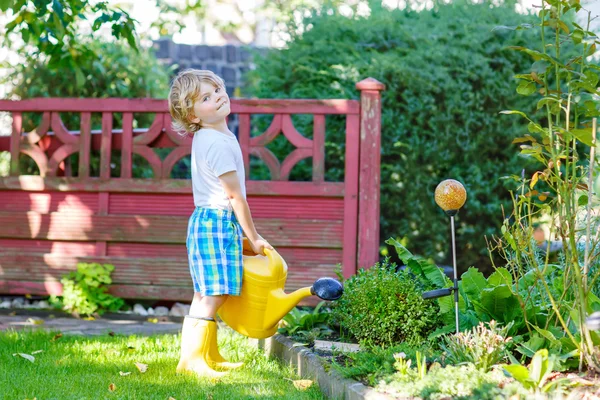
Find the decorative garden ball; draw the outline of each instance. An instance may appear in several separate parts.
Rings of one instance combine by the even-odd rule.
[[[450,217],[456,214],[466,201],[467,196],[465,188],[459,181],[452,179],[447,179],[438,184],[435,190],[435,203],[442,208]]]

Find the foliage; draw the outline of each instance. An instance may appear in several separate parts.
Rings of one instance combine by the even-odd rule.
[[[566,379],[554,380],[548,383],[546,382],[553,371],[554,363],[553,359],[548,354],[548,350],[542,349],[535,353],[531,361],[529,368],[519,364],[503,365],[503,367],[510,375],[524,386],[528,391],[537,392],[548,393],[557,389],[564,383]]]
[[[397,354],[404,354],[406,360],[416,358],[417,352],[431,360],[436,360],[440,358],[441,354],[428,342],[424,342],[417,345],[410,345],[406,343],[395,344],[389,347],[374,347],[370,348],[366,351],[345,354],[341,360],[334,360],[333,367],[337,371],[345,378],[358,379],[363,381],[371,386],[375,386],[380,380],[390,376],[396,372]]]
[[[560,322],[553,314],[551,297],[556,299],[566,318],[571,312],[577,287],[573,285],[566,285],[564,275],[565,267],[560,265],[549,265],[543,270],[539,269],[536,263],[528,272],[521,276],[515,275],[516,271],[501,267],[487,278],[476,268],[469,268],[459,279],[459,321],[461,331],[470,330],[482,322],[489,322],[494,320],[507,327],[507,335],[513,336],[510,346],[525,358],[531,358],[538,349],[547,348],[557,357],[557,368],[564,370],[577,365],[576,357],[579,353],[577,347],[561,328]],[[451,287],[452,283],[446,277],[440,277],[441,271],[429,260],[414,256],[396,240],[390,238],[387,243],[396,247],[399,256],[409,269],[427,283],[436,288]],[[428,337],[433,338],[455,331],[455,310],[453,297],[449,296],[436,299],[440,312],[440,317],[443,325]],[[588,305],[591,310],[600,310],[600,299],[592,293],[588,293]],[[600,344],[600,335],[590,332],[594,344]],[[570,326],[574,333],[578,331],[576,326],[572,321]],[[550,292],[550,297],[546,291],[546,287]]]
[[[600,115],[600,104],[597,95],[600,67],[589,58],[595,54],[600,40],[589,28],[590,12],[584,27],[572,22],[574,16],[583,10],[579,2],[559,0],[543,3],[536,26],[540,34],[540,40],[535,48],[515,47],[517,51],[530,56],[533,62],[526,72],[515,77],[520,81],[516,91],[526,97],[536,95],[531,100],[543,114],[544,118],[537,118],[526,111],[515,108],[502,113],[517,115],[528,122],[528,133],[514,141],[521,144],[521,154],[536,161],[536,170],[529,179],[522,178],[520,192],[515,197],[511,218],[505,221],[501,235],[489,248],[503,256],[507,270],[511,272],[516,282],[523,280],[530,284],[517,289],[529,292],[533,287],[540,291],[539,296],[547,300],[544,311],[548,314],[544,324],[534,321],[534,327],[541,336],[552,342],[563,341],[564,346],[571,346],[581,358],[580,370],[585,366],[600,372],[600,358],[595,348],[600,342],[598,336],[584,325],[587,315],[600,306],[600,301],[591,289],[590,272],[600,253],[593,250],[598,244],[598,217],[592,217],[592,208],[600,204],[597,192],[593,194],[594,174],[598,174],[595,165],[596,133],[592,127],[592,119]],[[560,273],[555,272],[556,266],[550,263],[548,255],[539,263],[531,244],[532,223],[545,215],[549,218],[551,237],[555,235],[562,243],[564,258]],[[518,294],[524,311],[531,307],[528,295]],[[559,330],[558,334],[547,328],[553,325]],[[547,279],[555,273],[558,279]]]
[[[111,274],[114,270],[114,266],[109,264],[89,263],[77,263],[77,270],[70,273],[61,279],[63,287],[63,292],[62,297],[52,296],[50,300],[54,305],[59,305],[64,309],[70,312],[85,315],[90,315],[96,313],[101,315],[106,311],[119,311],[125,304],[123,299],[113,296],[107,293],[107,285],[112,284]]]
[[[123,9],[109,5],[107,1],[71,0],[44,0],[40,1],[26,0],[18,0],[13,2],[7,1],[0,1],[0,9],[3,13],[10,9],[13,14],[13,19],[7,24],[3,33],[7,45],[11,46],[10,33],[17,33],[25,45],[19,47],[21,54],[35,58],[47,63],[49,69],[62,72],[70,70],[74,72],[74,83],[79,89],[86,85],[85,75],[80,66],[92,59],[97,59],[102,55],[87,46],[87,42],[82,40],[81,24],[87,20],[89,16],[93,16],[94,20],[90,27],[92,31],[97,31],[106,25],[110,26],[112,35],[116,38],[125,38],[130,47],[137,50],[134,21]]]
[[[10,95],[22,99],[39,97],[132,98],[165,98],[168,92],[169,70],[157,61],[151,50],[134,51],[127,46],[118,43],[95,40],[85,40],[86,47],[93,51],[97,58],[80,59],[78,67],[85,76],[86,85],[80,88],[69,73],[51,68],[46,62],[36,58],[28,58],[25,63],[15,66],[10,77],[13,89]],[[152,172],[147,163],[142,157],[134,154],[132,174],[134,178],[151,177]],[[76,113],[61,113],[61,120],[70,131],[80,131],[80,115]],[[151,124],[155,114],[143,113],[135,113],[133,122],[134,128],[148,128]],[[24,118],[24,131],[32,131],[40,122],[41,114],[25,113]],[[22,174],[38,174],[37,168],[31,159],[22,155],[20,161]],[[90,176],[99,176],[99,151],[92,151],[90,155]],[[113,151],[111,176],[120,176],[121,155]],[[78,152],[67,159],[74,177],[78,175]],[[92,130],[98,130],[102,128],[101,113],[93,113],[91,118]],[[114,114],[113,126],[117,129],[121,126],[122,114]]]
[[[471,363],[477,368],[486,372],[491,370],[492,367],[506,357],[507,349],[507,344],[512,338],[507,337],[507,333],[512,323],[504,327],[500,328],[495,321],[491,321],[486,328],[485,323],[481,323],[476,327],[469,331],[461,332],[455,335],[449,335],[444,337],[445,344],[441,345],[446,353],[448,363],[455,364]]]
[[[301,309],[295,306],[287,315],[283,317],[283,324],[278,330],[279,333],[289,336],[296,340],[313,342],[317,339],[329,337],[333,332],[327,324],[331,315],[328,310],[321,310],[325,302],[321,302],[311,311]]]
[[[166,98],[168,92],[169,70],[158,62],[151,50],[141,49],[135,52],[127,46],[114,42],[98,40],[86,40],[82,43],[97,56],[79,60],[78,66],[86,81],[85,86],[79,88],[72,76],[64,71],[51,68],[49,64],[36,58],[29,58],[21,65],[16,65],[11,78],[14,88],[11,94],[22,99],[41,97],[126,98],[144,98],[149,97]],[[68,125],[71,129],[75,127]]]
[[[421,298],[424,287],[417,277],[406,271],[397,270],[397,266],[387,259],[368,269],[361,269],[353,276],[344,282],[344,296],[336,301],[332,309],[333,319],[366,346],[389,346],[399,342],[406,342],[410,344],[416,344],[421,343],[430,331],[434,329],[438,323],[438,307],[433,303],[424,303]]]
[[[489,265],[484,236],[493,234],[501,223],[501,205],[508,206],[510,201],[503,184],[511,184],[497,179],[498,174],[504,175],[522,170],[525,161],[511,150],[511,142],[524,125],[518,121],[498,118],[497,113],[511,104],[527,105],[527,99],[521,99],[512,87],[512,76],[529,65],[526,55],[507,50],[508,45],[523,45],[531,36],[528,31],[520,30],[513,35],[504,30],[492,30],[497,25],[512,21],[518,24],[531,21],[531,17],[518,14],[508,5],[492,6],[487,2],[480,4],[460,1],[423,11],[393,10],[373,6],[368,17],[346,17],[334,10],[316,11],[302,23],[305,29],[292,30],[292,37],[285,50],[269,52],[248,75],[251,85],[246,95],[261,98],[359,98],[354,84],[367,77],[374,77],[388,87],[382,94],[381,237],[385,239],[402,231],[402,243],[420,254],[430,255],[440,262],[449,262],[450,237],[447,219],[434,202],[433,195],[436,186],[442,179],[453,177],[466,183],[469,198],[459,217],[458,265]],[[341,180],[344,172],[345,118],[328,117],[326,121],[326,180]],[[310,163],[294,167],[291,176],[299,180],[311,179]],[[312,118],[298,118],[293,121],[299,131],[310,137],[312,130]],[[269,148],[280,158],[291,149],[274,142]]]
[[[462,398],[482,399],[487,397],[475,397],[473,391],[484,388],[496,387],[505,380],[501,372],[496,370],[488,372],[475,368],[472,364],[457,366],[448,366],[443,368],[437,363],[432,364],[426,374],[420,377],[415,369],[411,368],[406,369],[402,363],[397,361],[397,367],[403,367],[386,381],[382,381],[377,387],[378,390],[394,395],[405,397],[415,397],[427,399]]]

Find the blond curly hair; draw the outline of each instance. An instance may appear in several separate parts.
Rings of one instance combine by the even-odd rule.
[[[207,70],[187,69],[180,72],[173,80],[168,97],[169,111],[171,115],[173,128],[176,132],[183,134],[187,133],[192,134],[201,129],[201,121],[196,124],[190,120],[195,117],[193,111],[194,103],[200,95],[200,85],[202,82],[211,84],[215,87],[225,88],[224,80],[211,71]]]

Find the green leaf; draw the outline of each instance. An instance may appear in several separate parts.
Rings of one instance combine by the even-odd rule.
[[[510,301],[509,299],[517,300],[515,299],[510,289],[507,285],[500,285],[490,288],[485,288],[481,293],[481,305],[487,310],[491,317],[504,322],[503,316],[510,306],[514,306],[514,301]]]
[[[585,81],[594,88],[596,88],[598,84],[599,80],[599,76],[597,74],[590,70],[589,70],[584,73],[585,77]]]
[[[63,25],[64,25],[64,12],[62,4],[57,0],[53,0],[52,3],[52,7],[55,13],[58,17]]]
[[[537,61],[539,60],[543,60],[547,61],[552,64],[564,68],[566,67],[558,61],[554,59],[550,56],[548,55],[535,50],[533,50],[520,46],[509,46],[510,49],[513,49],[518,50],[524,52],[529,55],[532,56],[533,59]]]
[[[491,274],[487,281],[488,285],[493,286],[497,286],[503,284],[510,286],[512,286],[512,276],[507,269],[502,267],[503,268],[498,268],[495,272]]]
[[[532,383],[529,377],[529,371],[525,366],[512,364],[510,365],[504,365],[503,367],[514,379],[518,381],[526,387],[531,386]]]
[[[487,285],[486,279],[482,273],[476,268],[470,267],[461,277],[461,281],[463,290],[470,299],[479,299],[481,292]]]
[[[576,129],[569,131],[569,132],[573,135],[581,142],[591,147],[593,144],[592,128],[587,128],[585,129]]]
[[[12,2],[12,0],[0,0],[0,11],[4,11],[3,12],[7,11],[10,6]]]
[[[527,119],[528,121],[533,122],[526,114],[520,111],[516,110],[504,110],[499,112],[500,114],[504,114],[509,115],[516,114],[521,116]]]
[[[537,104],[537,107],[536,107],[538,110],[544,106],[549,105],[547,106],[552,106],[556,104],[560,105],[560,100],[552,97],[545,97],[541,99],[540,99]]]
[[[534,62],[531,67],[531,71],[540,74],[546,73],[547,69],[549,65],[546,61],[542,60],[541,60]]]
[[[533,358],[531,362],[530,369],[530,379],[534,382],[537,387],[540,387],[543,383],[548,372],[548,368],[549,364],[548,359],[548,349],[542,349],[537,351]]]
[[[536,92],[536,85],[534,82],[522,81],[517,88],[517,93],[522,94],[520,95],[528,96]]]
[[[571,37],[572,39],[574,44],[580,44],[584,37],[584,33],[583,30],[579,29],[576,29],[572,32]]]
[[[408,250],[397,240],[393,238],[390,238],[385,241],[386,244],[394,246],[399,258],[401,259],[404,264],[407,264],[409,260],[410,260],[414,257],[412,253]]]
[[[557,338],[549,331],[541,328],[535,325],[532,325],[533,328],[545,338],[549,340],[551,344],[557,342]]]

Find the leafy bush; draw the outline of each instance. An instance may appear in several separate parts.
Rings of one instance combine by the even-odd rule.
[[[512,339],[506,336],[511,324],[502,328],[498,327],[498,324],[494,321],[490,321],[487,328],[484,323],[481,323],[470,331],[460,332],[454,335],[449,335],[444,338],[445,344],[440,345],[446,352],[448,362],[455,365],[465,363],[471,363],[477,368],[487,372],[496,364],[506,357],[507,353],[507,343]]]
[[[508,107],[535,108],[515,92],[513,75],[528,69],[531,63],[527,56],[507,49],[511,45],[524,45],[531,33],[523,30],[493,29],[498,25],[516,25],[531,21],[531,17],[517,14],[510,5],[472,4],[468,1],[434,7],[427,11],[393,10],[372,6],[370,16],[350,18],[324,10],[314,13],[302,23],[306,28],[297,32],[284,50],[269,52],[249,74],[250,87],[246,95],[265,98],[359,98],[355,83],[370,76],[384,83],[387,88],[382,94],[381,239],[401,233],[403,243],[419,253],[432,256],[440,262],[450,263],[450,237],[447,219],[434,202],[433,194],[436,186],[441,180],[451,177],[465,182],[469,199],[458,217],[458,266],[478,265],[481,269],[490,264],[484,237],[495,232],[502,220],[501,205],[508,206],[510,199],[499,176],[520,172],[525,162],[514,152],[511,142],[526,124],[518,120],[498,117],[498,112]],[[344,118],[327,118],[326,149],[327,180],[341,180],[344,169]],[[312,122],[296,122],[299,132],[312,132]],[[305,178],[310,177],[310,163],[304,167]]]
[[[344,282],[344,296],[337,300],[332,309],[333,319],[346,329],[362,343],[368,346],[390,346],[396,343],[405,342],[412,344],[420,344],[437,325],[439,320],[439,310],[436,304],[432,302],[424,302],[421,297],[424,288],[418,278],[406,271],[398,271],[396,265],[387,259],[368,269],[360,269],[358,273]]]
[[[87,263],[77,263],[77,270],[60,279],[63,286],[63,293],[61,297],[52,296],[50,300],[53,304],[71,312],[84,315],[96,314],[102,314],[106,311],[119,311],[125,304],[123,299],[108,294],[106,285],[110,285],[112,282],[110,275],[114,269],[114,266],[109,264]]]

